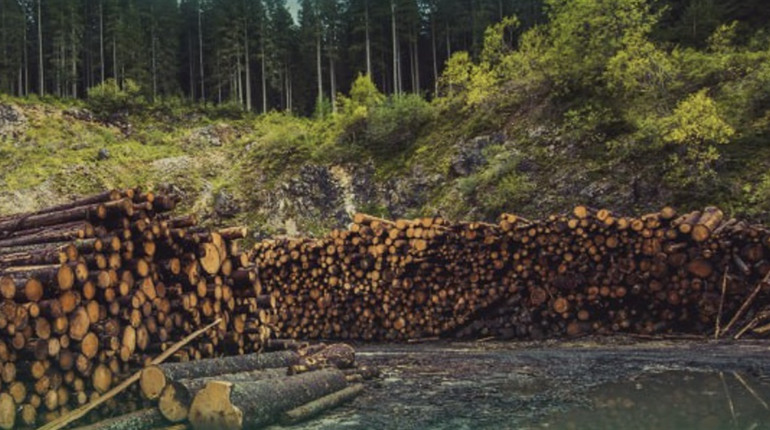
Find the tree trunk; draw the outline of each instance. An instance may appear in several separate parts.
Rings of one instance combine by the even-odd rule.
[[[151,29],[151,56],[152,78],[152,86],[153,102],[157,97],[157,62],[156,45],[155,22],[153,8],[151,5],[151,14],[152,18]]]
[[[322,81],[321,48],[321,44],[320,29],[319,32],[316,36],[316,49],[317,71],[318,99],[319,107],[323,100],[323,85]]]
[[[371,51],[370,29],[369,26],[369,4],[368,0],[365,0],[365,34],[366,42],[365,40],[366,58],[366,66],[367,74],[373,82],[372,70]]]
[[[43,44],[42,39],[42,0],[38,0],[37,9],[37,22],[38,44],[38,77],[39,93],[41,96],[45,94],[45,90],[44,85],[45,82],[44,73]]]
[[[195,69],[194,65],[193,42],[192,35],[190,30],[188,29],[187,39],[188,43],[188,72],[189,74],[188,85],[190,92],[190,99],[194,102],[196,99],[196,94],[195,75],[194,77]]]
[[[100,0],[99,7],[99,26],[100,36],[99,40],[100,50],[100,58],[101,78],[101,82],[105,82],[105,62],[104,39],[104,25],[103,6],[104,0]]]
[[[261,75],[262,97],[262,113],[267,113],[267,90],[266,73],[266,69],[265,34],[264,23],[261,23],[260,47],[261,55]]]
[[[71,39],[70,44],[71,66],[71,74],[70,79],[72,80],[71,85],[71,95],[73,98],[77,98],[77,60],[78,52],[77,54],[75,31],[74,32],[74,25],[71,31],[70,37]]]
[[[206,101],[205,84],[204,61],[203,52],[203,46],[202,23],[202,7],[199,3],[198,8],[198,31],[199,53],[200,90],[201,98],[204,103]]]
[[[396,19],[396,9],[395,0],[391,0],[391,25],[392,39],[393,61],[393,94],[399,94],[399,68],[397,32]]]
[[[438,68],[437,54],[436,45],[435,22],[435,16],[431,16],[431,35],[432,55],[434,86],[434,97],[438,97],[438,87],[439,83]]]
[[[252,109],[251,79],[250,59],[248,27],[245,17],[244,20],[244,27],[243,31],[244,39],[244,46],[245,54],[244,52],[245,70],[245,86],[246,108],[249,113]]]
[[[119,84],[118,78],[118,74],[117,51],[117,46],[116,39],[117,35],[113,33],[112,38],[112,54],[113,60],[112,58],[113,66],[113,78],[115,82],[116,85]]]
[[[236,64],[236,72],[234,77],[234,81],[237,98],[239,105],[243,107],[245,104],[242,81],[243,83],[243,67],[241,61],[241,55],[236,55],[237,59]]]
[[[26,21],[22,24],[24,25],[23,49],[24,75],[24,96],[29,95],[30,90],[29,89],[30,84],[29,69],[28,46],[28,40],[27,25]]]
[[[330,73],[330,88],[332,108],[332,112],[335,113],[337,112],[336,99],[336,85],[335,66],[335,62],[331,52],[329,57]]]

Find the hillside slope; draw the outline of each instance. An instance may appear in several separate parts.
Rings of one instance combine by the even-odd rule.
[[[278,113],[250,115],[231,105],[188,105],[173,99],[147,104],[109,81],[90,91],[87,102],[0,98],[0,213],[18,212],[66,199],[70,195],[116,187],[141,185],[184,193],[190,209],[210,223],[244,223],[253,227],[256,235],[316,233],[346,224],[355,210],[393,218],[437,214],[456,219],[494,220],[503,211],[536,217],[567,210],[579,203],[626,213],[648,212],[669,204],[683,211],[714,204],[731,214],[769,222],[770,212],[770,33],[734,23],[719,24],[710,39],[697,46],[678,45],[660,38],[665,32],[659,13],[643,0],[611,0],[614,10],[601,1],[549,2],[547,23],[521,32],[514,17],[488,28],[478,60],[461,51],[452,55],[438,84],[438,96],[429,103],[417,94],[384,96],[365,75],[356,80],[347,96],[339,95],[336,112],[304,118]]]
[[[346,147],[336,153],[315,140],[320,124],[283,115],[245,116],[238,119],[212,119],[202,114],[186,114],[182,117],[127,118],[119,124],[97,121],[86,108],[6,99],[0,105],[0,213],[6,214],[30,210],[100,189],[139,185],[181,193],[195,203],[187,208],[211,223],[245,222],[259,234],[290,233],[315,233],[347,224],[356,210],[394,218],[437,213],[455,219],[491,220],[504,211],[533,216],[564,211],[579,203],[626,212],[645,212],[670,204],[684,210],[708,204],[718,204],[732,212],[768,220],[767,175],[770,147],[756,144],[735,145],[723,153],[718,178],[707,198],[667,187],[661,180],[667,167],[650,157],[624,159],[597,146],[571,141],[562,128],[537,118],[533,110],[511,113],[498,123],[477,125],[478,118],[466,118],[460,122],[432,117],[393,159]]]

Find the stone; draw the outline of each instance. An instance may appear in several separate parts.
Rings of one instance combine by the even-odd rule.
[[[0,103],[0,137],[6,138],[7,137],[18,137],[26,130],[28,121],[23,112],[17,107],[13,105]]]

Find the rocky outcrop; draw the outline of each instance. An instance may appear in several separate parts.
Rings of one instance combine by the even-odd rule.
[[[28,124],[28,120],[22,111],[16,106],[9,104],[4,104],[0,103],[0,138],[4,139],[9,138],[18,138],[26,129]]]
[[[450,172],[451,177],[458,177],[467,176],[477,171],[488,162],[484,153],[484,149],[493,144],[502,144],[505,140],[505,136],[501,133],[496,134],[480,136],[459,144],[456,152],[451,161]]]
[[[212,147],[220,147],[231,141],[234,136],[234,128],[226,124],[219,123],[202,127],[192,130],[186,140],[187,146],[199,148]]]

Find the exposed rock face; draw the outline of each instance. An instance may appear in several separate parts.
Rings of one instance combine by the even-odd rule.
[[[64,115],[74,119],[87,122],[91,122],[96,121],[96,117],[94,116],[92,112],[87,109],[81,108],[73,108],[75,107],[64,110],[62,113]]]
[[[375,170],[371,164],[351,166],[332,166],[310,165],[303,166],[298,173],[273,187],[260,192],[259,200],[261,204],[258,211],[268,228],[282,234],[305,233],[312,232],[316,227],[333,228],[345,227],[351,222],[353,214],[359,211],[382,213],[394,218],[408,216],[410,211],[423,206],[430,196],[430,192],[443,180],[441,175],[427,175],[419,168],[415,168],[410,175],[379,182],[374,179]]]
[[[392,217],[402,217],[407,216],[409,211],[423,207],[430,197],[430,192],[436,187],[444,181],[444,176],[437,174],[429,175],[423,171],[419,166],[412,170],[408,176],[401,177],[389,180],[379,188],[379,194],[377,198],[387,209]]]
[[[230,193],[225,190],[220,190],[215,192],[213,198],[213,208],[214,212],[218,218],[223,219],[232,218],[236,216],[239,210],[238,202],[235,199]]]
[[[319,223],[325,223],[324,227],[342,226],[350,222],[350,216],[345,210],[343,191],[343,186],[328,167],[313,165],[304,165],[297,174],[268,189],[261,188],[258,199],[260,203],[259,214],[266,222],[268,227],[282,233],[290,234],[296,229],[295,225],[306,226],[320,226]],[[301,227],[298,232],[306,232]]]
[[[0,138],[17,138],[26,130],[28,122],[26,117],[22,111],[17,107],[13,105],[0,103]]]
[[[214,124],[192,130],[187,140],[188,144],[195,147],[220,147],[227,143],[232,139],[234,132],[233,128],[226,124]]]
[[[491,136],[479,136],[461,144],[451,162],[450,173],[452,177],[456,177],[467,176],[477,171],[488,162],[484,154],[484,149],[492,144],[502,144],[505,139],[504,135],[499,133]]]

